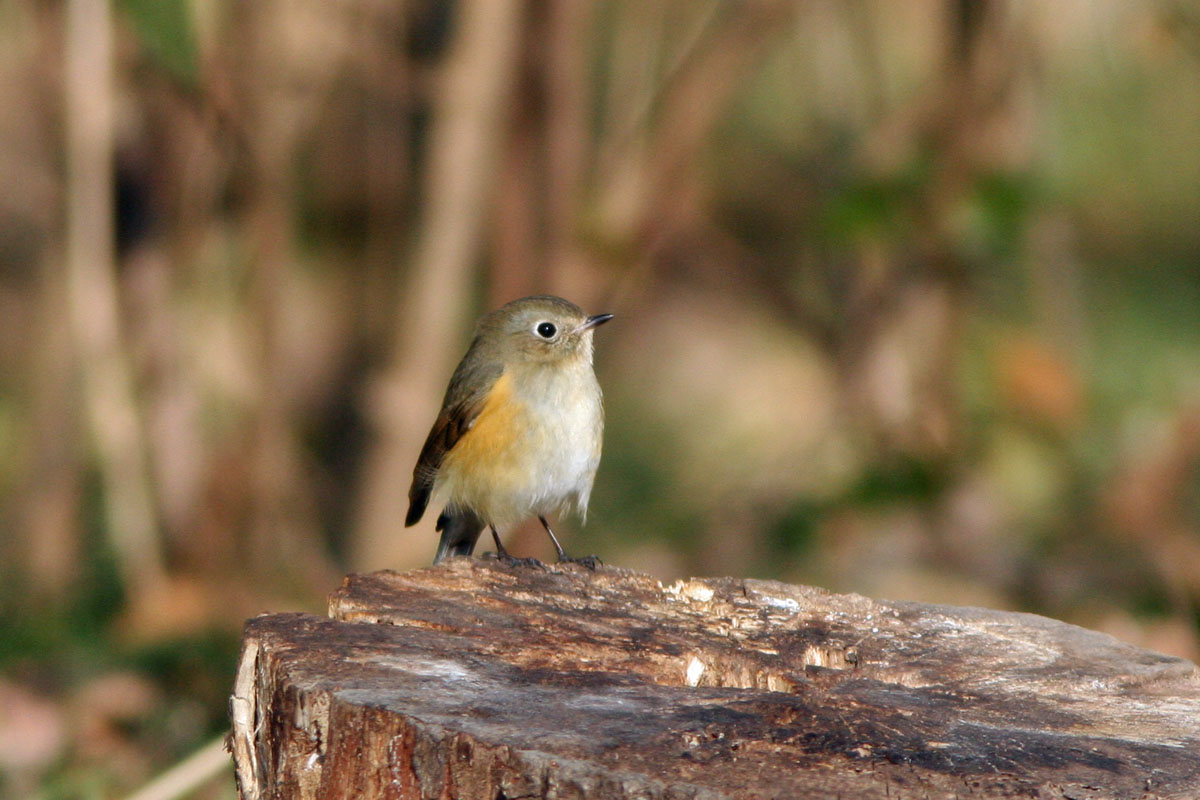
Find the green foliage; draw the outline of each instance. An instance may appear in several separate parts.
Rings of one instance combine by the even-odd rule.
[[[939,498],[948,484],[948,476],[944,466],[931,460],[905,454],[898,454],[868,464],[842,502],[851,507],[875,508],[897,504],[923,506]]]
[[[186,86],[194,86],[198,81],[199,61],[195,34],[192,23],[191,0],[118,0],[118,4],[145,49],[171,74],[172,78]]]
[[[629,405],[620,397],[609,397],[607,401],[609,407],[605,454],[589,513],[593,519],[602,520],[605,529],[621,536],[653,529],[654,540],[685,551],[693,549],[697,531],[702,529],[701,506],[683,502],[671,465],[677,458],[677,448],[670,436],[670,428],[663,425],[649,426],[638,415],[646,411]],[[595,533],[596,525],[589,525],[583,535],[590,536]]]
[[[1031,214],[1038,200],[1038,190],[1029,176],[1016,173],[992,172],[981,176],[976,180],[970,199],[973,233],[985,252],[994,260],[1012,261],[1019,258]]]
[[[826,207],[823,217],[823,229],[827,237],[835,243],[846,244],[864,239],[894,239],[907,236],[914,232],[916,223],[915,206],[919,201],[923,187],[928,179],[929,161],[922,159],[913,162],[906,170],[890,176],[862,176],[848,182],[836,193]]]
[[[801,497],[792,501],[783,511],[766,529],[766,543],[776,557],[794,557],[804,555],[815,546],[820,523],[826,517],[826,511],[822,504],[817,503],[807,498]]]
[[[148,733],[156,733],[173,758],[185,755],[197,742],[197,733],[201,738],[222,733],[228,726],[226,698],[232,684],[239,646],[239,636],[231,631],[214,630],[167,640],[154,641],[143,646],[122,649],[122,665],[152,678],[168,697],[191,704],[192,710],[186,726],[171,717],[169,708],[160,709],[147,723]]]

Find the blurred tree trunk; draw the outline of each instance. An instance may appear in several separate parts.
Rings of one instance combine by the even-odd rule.
[[[64,82],[67,180],[66,251],[70,322],[83,381],[83,400],[103,486],[105,522],[122,579],[130,594],[143,596],[164,583],[165,569],[152,496],[149,486],[143,431],[132,382],[129,359],[121,340],[119,304],[115,270],[113,158],[114,114],[112,20],[107,0],[69,0],[66,8],[65,67]]]
[[[45,257],[40,282],[34,344],[29,359],[30,377],[30,439],[23,465],[27,476],[19,490],[21,499],[16,512],[20,523],[14,529],[22,538],[15,561],[26,564],[39,600],[64,598],[79,575],[83,553],[78,516],[82,494],[79,409],[75,401],[72,358],[74,347],[72,331],[62,324],[64,308],[68,307],[65,279],[55,258]]]
[[[546,130],[547,208],[546,219],[548,259],[557,291],[586,305],[589,311],[597,312],[591,305],[597,298],[593,278],[596,272],[580,241],[580,207],[584,197],[586,170],[592,140],[588,123],[589,96],[588,77],[589,36],[595,15],[595,5],[587,0],[565,0],[549,6],[545,66],[547,106]]]
[[[48,245],[46,233],[61,216],[59,209],[65,197],[53,182],[59,144],[54,140],[65,110],[60,102],[45,103],[38,100],[60,97],[63,56],[63,9],[44,5],[37,7],[30,30],[36,40],[23,73],[11,77],[23,91],[10,101],[23,110],[28,132],[13,131],[6,154],[9,162],[0,167],[5,180],[25,188],[18,198],[28,204],[30,220],[25,221],[24,239],[30,243],[29,260],[38,268],[31,302],[24,291],[11,295],[5,290],[6,309],[0,334],[7,346],[20,349],[19,371],[28,376],[26,385],[16,382],[27,424],[16,451],[8,453],[21,477],[12,488],[2,516],[9,535],[0,540],[0,561],[6,565],[5,576],[28,575],[29,587],[17,583],[18,591],[30,589],[25,599],[34,605],[64,600],[80,574],[84,550],[79,515],[83,489],[82,470],[87,429],[78,398],[78,368],[74,361],[76,340],[72,327],[64,322],[70,307],[61,247]],[[20,313],[7,313],[13,303]]]
[[[403,529],[407,492],[418,451],[438,409],[445,384],[462,349],[473,296],[471,278],[479,254],[498,153],[508,127],[508,108],[517,64],[523,4],[520,0],[466,0],[458,4],[455,36],[445,66],[441,91],[436,95],[417,249],[398,313],[393,356],[368,407],[377,439],[367,459],[351,561],[355,569],[406,566],[427,561],[434,552],[433,513],[412,531]]]
[[[413,178],[412,128],[410,114],[415,76],[411,64],[394,46],[393,38],[384,38],[377,33],[379,29],[395,31],[394,38],[408,35],[406,10],[381,3],[378,8],[368,4],[362,15],[362,39],[367,42],[365,72],[371,94],[367,107],[365,152],[368,166],[365,188],[368,222],[362,326],[370,339],[389,334],[396,300],[396,262],[407,220],[404,199]]]
[[[587,198],[587,170],[593,144],[588,115],[592,99],[589,75],[596,4],[590,0],[565,0],[552,4],[532,4],[523,35],[512,131],[500,171],[498,198],[491,226],[494,232],[489,305],[494,306],[524,295],[548,292],[558,294],[590,310],[597,297],[600,282],[596,262],[580,240],[580,212]]]
[[[304,38],[304,31],[280,31],[280,20],[297,9],[286,0],[261,0],[240,9],[239,32],[247,38],[243,54],[244,102],[242,110],[251,178],[245,187],[249,198],[244,228],[253,259],[248,301],[252,331],[250,342],[259,380],[255,402],[253,430],[249,445],[250,551],[258,574],[289,576],[314,589],[326,585],[335,572],[322,546],[320,527],[298,438],[295,349],[287,339],[295,293],[287,291],[299,282],[293,225],[297,151],[319,107],[320,90],[331,76],[309,76],[300,48],[322,42],[321,38]]]

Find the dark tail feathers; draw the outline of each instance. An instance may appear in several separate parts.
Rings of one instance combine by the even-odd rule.
[[[436,522],[436,530],[443,532],[433,564],[437,564],[449,557],[457,555],[470,555],[473,551],[477,540],[486,524],[471,511],[443,512]]]

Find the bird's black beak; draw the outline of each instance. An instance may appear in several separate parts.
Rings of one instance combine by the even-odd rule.
[[[585,321],[580,327],[580,331],[585,331],[600,325],[612,319],[614,314],[599,314],[587,317]]]

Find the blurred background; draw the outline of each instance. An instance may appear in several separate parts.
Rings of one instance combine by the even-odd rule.
[[[663,577],[725,575],[773,578],[881,597],[1033,611],[1109,632],[1129,642],[1196,659],[1200,643],[1200,4],[1178,0],[991,0],[555,0],[11,0],[0,5],[0,772],[0,797],[120,797],[223,732],[241,622],[258,611],[317,611],[345,572],[426,565],[434,553],[433,515],[407,531],[402,525],[412,465],[477,315],[522,294],[552,292],[617,318],[597,334],[597,366],[609,410],[605,449],[587,525],[562,520],[568,549]],[[536,523],[506,537],[518,555],[552,555]],[[232,797],[227,766],[194,797]]]

